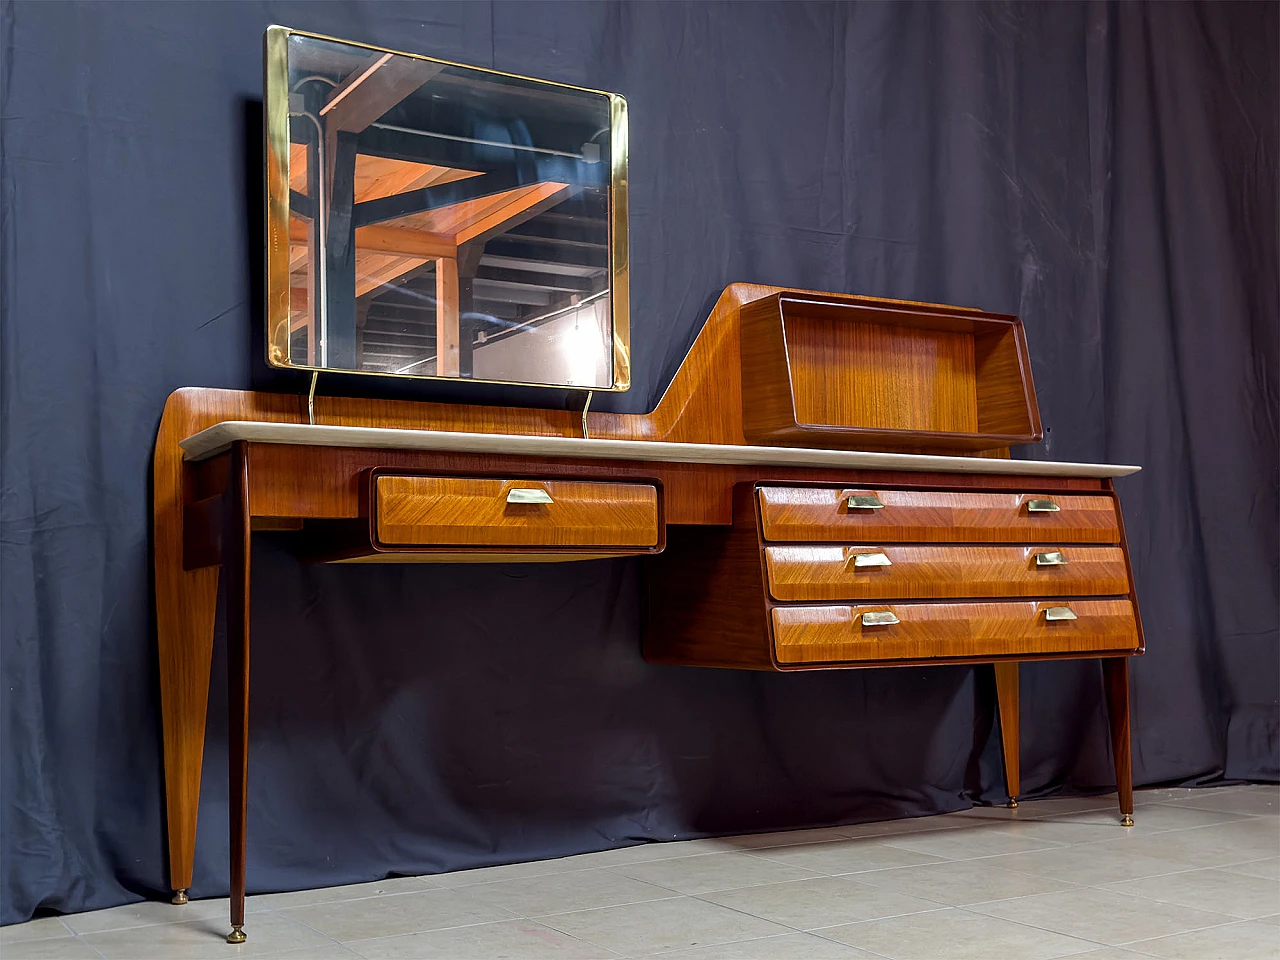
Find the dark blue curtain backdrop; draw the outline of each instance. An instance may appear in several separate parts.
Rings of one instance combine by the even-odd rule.
[[[624,93],[630,99],[634,390],[609,400],[615,410],[644,411],[662,392],[723,286],[737,280],[981,306],[1025,318],[1047,438],[1019,456],[1138,463],[1146,470],[1120,483],[1150,652],[1133,666],[1135,775],[1139,783],[1277,778],[1277,310],[1277,6],[1273,3],[376,3],[0,3],[0,230],[3,708],[0,920],[22,921],[40,907],[69,912],[167,894],[157,674],[149,563],[150,455],[165,396],[183,384],[302,391],[300,381],[268,372],[260,358],[261,35],[273,23]],[[639,566],[628,561],[538,566],[313,568],[294,561],[285,542],[263,537],[255,550],[249,890],[290,889],[555,856],[643,841],[923,814],[1004,799],[986,673],[958,667],[780,676],[649,666],[639,656]],[[1096,663],[1035,663],[1023,669],[1023,779],[1028,793],[1101,790],[1113,784]],[[225,676],[218,642],[193,897],[226,893]],[[404,386],[398,396],[497,400],[501,395]]]

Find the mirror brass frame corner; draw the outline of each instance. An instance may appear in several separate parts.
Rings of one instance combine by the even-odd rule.
[[[266,246],[265,282],[266,304],[266,362],[272,367],[321,373],[419,380],[506,385],[586,392],[625,392],[631,386],[629,287],[629,248],[627,191],[629,138],[627,103],[623,95],[385,48],[272,24],[264,33],[264,89]],[[547,85],[599,95],[609,98],[611,119],[610,297],[613,332],[612,385],[605,387],[584,387],[544,383],[338,369],[290,362],[289,295],[289,131],[288,38],[294,35]]]

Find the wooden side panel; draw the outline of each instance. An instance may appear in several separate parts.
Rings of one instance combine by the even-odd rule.
[[[1023,327],[1019,321],[1010,329],[997,333],[978,334],[975,339],[977,431],[991,434],[1024,435],[1036,443],[1042,438],[1042,430]]]
[[[644,562],[647,598],[643,653],[646,660],[658,663],[761,670],[776,670],[772,655],[752,491],[745,484],[735,488],[733,526],[667,527],[667,551]]]
[[[375,532],[381,545],[575,546],[655,546],[659,540],[657,490],[653,485],[578,481],[542,481],[384,475],[377,477],[375,489]],[[523,495],[545,496],[545,502],[512,502]]]
[[[797,427],[798,414],[793,400],[779,296],[774,295],[741,305],[738,316],[740,364],[740,417],[743,435],[749,443],[770,443],[778,436]]]
[[[1041,543],[1050,540],[1065,543],[1118,543],[1120,538],[1114,500],[1109,496],[1047,495],[1032,493],[975,493],[948,491],[917,491],[861,488],[764,486],[760,488],[764,538],[770,541]],[[877,509],[849,508],[848,501],[852,495],[873,495],[884,507]],[[1032,512],[1029,501],[1050,498],[1060,509],[1056,512]]]
[[[777,606],[772,611],[777,661],[784,664],[916,660],[948,658],[999,658],[1026,655],[1067,654],[1089,655],[1137,650],[1138,638],[1133,606],[1127,599],[1075,601],[1031,601],[992,603],[889,603],[828,606]],[[891,612],[900,622],[882,626],[862,626],[863,612]],[[1078,619],[1052,622],[1046,618],[1046,609],[1059,605],[1068,606]]]
[[[1128,595],[1129,585],[1123,552],[1119,546],[1096,547],[929,545],[799,545],[769,545],[765,552],[771,596],[780,601],[826,601],[830,600],[1035,597]],[[1067,561],[1058,565],[1037,564],[1037,555]],[[858,555],[874,561],[887,560],[887,565],[858,565]]]

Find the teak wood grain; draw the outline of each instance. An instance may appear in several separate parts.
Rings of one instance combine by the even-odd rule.
[[[764,538],[770,541],[799,541],[1037,543],[1050,539],[1062,543],[1120,543],[1115,503],[1110,496],[1048,495],[1041,493],[988,493],[894,490],[879,488],[762,486],[760,492]],[[849,498],[855,495],[874,495],[883,505],[883,509],[850,507]],[[1060,511],[1037,513],[1028,510],[1028,500],[1052,499]]]
[[[374,527],[378,543],[388,546],[427,545],[531,546],[655,546],[658,542],[658,499],[656,487],[647,484],[380,475],[375,484]],[[513,490],[530,490],[548,495],[549,503],[514,503],[507,500]]]
[[[823,601],[828,600],[1038,597],[1123,595],[1130,592],[1123,552],[1118,546],[1098,547],[1023,546],[824,544],[769,545],[765,551],[770,594],[778,601]],[[883,554],[889,565],[857,566],[857,555]],[[1067,562],[1063,565],[1037,565],[1036,556],[1060,552]]]
[[[997,692],[997,702],[1006,792],[1011,804],[1015,805],[1020,793],[1020,719],[1019,666],[1017,661],[994,662],[993,669]]]
[[[895,602],[821,606],[776,606],[771,610],[777,658],[781,664],[947,659],[952,657],[995,658],[1054,653],[1087,656],[1138,650],[1139,641],[1132,603],[1127,599],[1098,600],[935,603]],[[863,626],[862,613],[889,611],[901,622],[883,626]],[[1051,623],[1045,617],[1047,607],[1067,605],[1078,618]]]
[[[1117,778],[1117,791],[1121,812],[1130,819],[1134,810],[1131,753],[1131,731],[1129,669],[1129,662],[1127,657],[1111,657],[1102,660],[1104,691],[1106,700],[1114,766]]]

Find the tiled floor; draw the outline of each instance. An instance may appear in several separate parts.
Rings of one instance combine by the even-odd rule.
[[[856,958],[1017,960],[1155,958],[1198,960],[1280,957],[1280,787],[1248,786],[1140,792],[1134,829],[1120,828],[1114,797],[1026,802],[1016,811],[989,808],[930,818],[769,835],[645,845],[570,858],[450,874],[250,898],[246,945],[226,945],[226,901],[138,904],[0,929],[2,960],[223,958],[525,960],[662,956],[666,960],[852,960]]]

